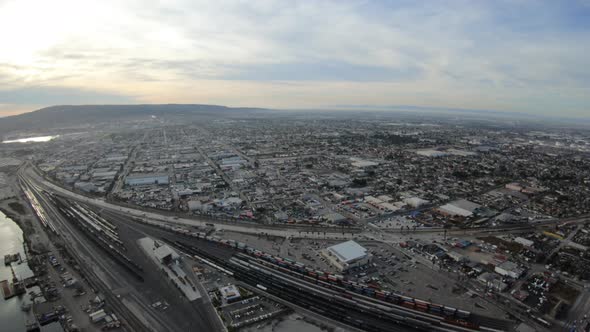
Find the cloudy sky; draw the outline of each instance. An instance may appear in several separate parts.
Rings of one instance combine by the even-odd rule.
[[[0,116],[57,104],[134,103],[202,103],[280,108],[323,108],[402,105],[495,110],[544,115],[590,116],[590,0],[580,0],[400,1],[267,1],[263,0],[225,1],[174,0],[170,1],[0,0]]]

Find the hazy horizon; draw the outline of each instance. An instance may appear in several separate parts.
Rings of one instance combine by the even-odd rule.
[[[380,109],[400,105],[423,108],[483,110],[557,117],[584,117],[590,113],[590,61],[587,56],[590,37],[590,2],[584,0],[568,1],[443,1],[424,4],[411,1],[344,1],[298,2],[172,1],[165,4],[134,1],[61,1],[45,2],[0,0],[0,39],[3,43],[0,55],[0,116],[30,112],[47,106],[69,104],[211,104],[235,107],[256,107],[278,109],[322,109],[345,108]]]

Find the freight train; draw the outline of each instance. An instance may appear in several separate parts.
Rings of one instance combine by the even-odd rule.
[[[182,228],[166,225],[164,227],[186,236],[206,240],[222,246],[234,248],[241,252],[238,257],[249,257],[255,259],[269,267],[305,280],[325,287],[342,291],[344,297],[351,297],[351,292],[403,307],[443,317],[448,323],[474,329],[479,327],[470,321],[471,312],[406,296],[393,292],[381,290],[374,284],[369,285],[348,280],[341,275],[315,269],[300,262],[270,254],[251,247],[241,242],[233,240],[224,239],[201,232],[191,232]]]

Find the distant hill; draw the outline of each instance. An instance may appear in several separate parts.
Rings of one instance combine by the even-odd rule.
[[[255,108],[236,108],[214,105],[192,104],[163,104],[151,105],[67,105],[53,106],[18,115],[0,118],[0,132],[5,133],[23,130],[38,130],[107,122],[148,118],[152,116],[163,117],[211,117],[236,116],[271,111],[267,109]]]

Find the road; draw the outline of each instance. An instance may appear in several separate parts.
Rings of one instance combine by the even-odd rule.
[[[102,208],[127,214],[134,217],[141,218],[145,218],[166,223],[192,227],[206,227],[212,221],[182,218],[126,207],[110,203],[98,198],[91,198],[71,191],[56,185],[42,178],[34,172],[30,167],[22,171],[22,175],[34,182],[39,186],[50,192],[54,192],[74,200]],[[317,231],[310,231],[315,227],[309,227],[305,229],[299,228],[282,229],[277,227],[267,227],[263,225],[247,225],[235,224],[215,223],[215,229],[257,235],[259,234],[284,237],[298,237],[322,239],[349,239],[355,236],[346,229],[329,229],[318,227]]]
[[[588,324],[588,318],[590,315],[590,291],[588,288],[584,288],[574,304],[572,306],[568,313],[566,325],[568,331],[584,331],[581,329]]]
[[[321,227],[308,227],[304,228],[283,226],[282,228],[266,225],[230,223],[215,222],[211,220],[201,220],[184,218],[117,205],[98,198],[92,198],[70,191],[42,178],[29,167],[24,167],[21,173],[41,187],[49,191],[58,193],[75,200],[103,208],[127,214],[134,217],[150,219],[156,221],[191,227],[205,227],[214,222],[216,229],[247,234],[286,237],[320,239],[338,239],[345,240],[352,239],[358,236],[358,230],[336,229]],[[587,215],[574,218],[560,219],[549,219],[526,225],[470,229],[447,229],[448,234],[465,234],[471,235],[513,232],[521,232],[565,221],[586,222]],[[416,234],[423,233],[440,233],[445,230],[441,228],[422,228],[411,232]],[[386,230],[387,233],[396,233],[401,231]]]
[[[560,241],[559,245],[552,250],[547,256],[546,261],[549,261],[552,257],[554,255],[565,246],[569,245],[574,236],[582,229],[584,225],[583,224],[579,224],[574,231],[570,232],[570,233],[567,238],[560,240]]]

